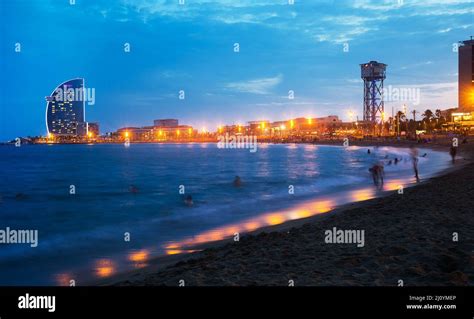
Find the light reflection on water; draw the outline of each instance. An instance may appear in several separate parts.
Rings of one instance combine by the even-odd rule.
[[[97,260],[94,270],[97,277],[102,278],[109,277],[115,274],[116,273],[116,269],[115,262],[110,259],[106,259],[105,258]]]
[[[240,234],[253,231],[263,227],[279,225],[288,221],[306,218],[329,212],[337,206],[346,204],[350,202],[356,202],[368,200],[377,197],[377,190],[373,187],[368,187],[350,191],[347,193],[335,194],[330,197],[324,197],[317,200],[306,202],[288,210],[269,213],[234,224],[213,229],[192,237],[180,241],[168,243],[164,248],[167,254],[176,254],[183,249],[210,242],[232,238],[236,233]],[[410,183],[410,180],[395,179],[385,183],[383,189],[385,191],[389,191],[398,190],[400,186]]]
[[[334,194],[329,197],[324,197],[299,204],[290,209],[268,213],[263,215],[245,220],[241,222],[216,228],[179,241],[175,241],[165,244],[162,248],[166,255],[175,255],[200,251],[198,248],[192,249],[196,246],[212,242],[233,238],[237,233],[240,235],[257,230],[264,227],[279,225],[289,221],[306,218],[329,212],[338,206],[353,202],[365,201],[374,198],[378,195],[377,190],[373,187],[367,187],[349,191],[345,193]],[[104,258],[96,260],[93,271],[96,278],[106,278],[114,275],[118,272],[115,260]],[[133,268],[142,268],[147,266],[150,259],[150,249],[143,249],[127,253],[127,260]],[[400,186],[408,185],[414,182],[414,179],[396,179],[388,181],[384,184],[383,191],[389,191],[399,190]],[[74,277],[70,272],[56,275],[56,282],[60,285],[70,285],[70,280]]]
[[[312,200],[300,201],[292,207],[279,210],[270,211],[256,216],[244,218],[243,220],[203,231],[191,236],[172,241],[168,241],[163,244],[126,252],[120,256],[98,258],[90,266],[88,271],[94,278],[107,278],[128,269],[141,268],[148,266],[152,258],[162,255],[174,255],[199,251],[199,245],[232,238],[236,233],[240,235],[257,230],[264,227],[279,225],[289,221],[310,217],[326,213],[338,206],[353,202],[358,202],[368,200],[380,195],[379,191],[372,185],[366,183],[366,186],[330,194],[317,193]],[[316,151],[318,146],[306,145],[303,152],[296,152],[298,145],[287,145],[286,150],[286,159],[282,164],[286,164],[285,169],[289,179],[303,175],[320,175],[320,164]],[[406,187],[416,182],[413,176],[404,178],[387,178],[382,191],[396,191],[402,187]],[[267,176],[272,173],[269,164],[273,158],[265,153],[268,147],[264,147],[261,153],[266,160],[256,164],[256,174],[260,176]],[[69,280],[78,275],[68,271],[55,275],[56,283],[60,285],[69,285]],[[344,155],[344,166],[350,168],[368,164],[364,163],[359,164],[358,160],[351,151]],[[293,161],[300,162],[301,160],[306,161],[305,170],[301,171],[301,166],[292,165]],[[243,162],[237,162],[233,165],[243,165]],[[200,144],[198,147],[207,147]],[[266,198],[263,193],[262,198]]]

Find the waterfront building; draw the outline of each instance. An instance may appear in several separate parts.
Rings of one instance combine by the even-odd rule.
[[[84,85],[84,78],[75,78],[62,83],[52,92],[50,96],[46,97],[47,102],[46,111],[46,126],[48,135],[74,137],[79,137],[87,135],[87,125],[85,122],[85,108]]]
[[[472,39],[460,42],[458,49],[458,106],[460,112],[474,112],[474,45],[474,41],[471,36]]]
[[[154,120],[154,126],[159,127],[177,127],[178,125],[178,119],[156,119],[158,120]]]

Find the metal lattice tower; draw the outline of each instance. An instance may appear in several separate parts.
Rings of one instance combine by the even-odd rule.
[[[380,63],[376,61],[370,61],[369,63],[361,64],[361,77],[364,81],[364,121],[375,123],[377,123],[381,118],[384,111],[383,88],[383,83],[386,76],[386,64]]]

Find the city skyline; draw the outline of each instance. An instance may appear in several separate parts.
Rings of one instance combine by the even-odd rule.
[[[278,120],[282,118],[321,117],[333,114],[346,121],[348,109],[362,118],[363,88],[359,64],[374,60],[388,64],[385,86],[416,88],[421,92],[420,104],[408,106],[419,110],[457,107],[457,54],[453,47],[458,41],[467,40],[473,28],[471,4],[467,1],[448,1],[411,2],[385,1],[378,5],[372,1],[318,1],[317,5],[297,0],[293,6],[286,1],[188,1],[183,6],[173,2],[134,0],[111,5],[104,1],[78,1],[73,5],[65,2],[1,3],[2,18],[8,27],[3,30],[5,38],[0,47],[6,62],[3,66],[0,140],[9,140],[19,136],[47,134],[44,122],[44,99],[58,83],[71,78],[85,78],[88,86],[96,90],[97,102],[86,108],[87,120],[100,122],[102,132],[113,131],[120,127],[144,125],[151,118],[177,118],[197,128],[205,127],[212,129],[224,124],[243,124],[252,120]],[[387,101],[385,105],[387,113],[405,102]],[[57,17],[53,23],[44,23],[50,14]],[[179,99],[180,90],[184,90],[184,100]],[[295,99],[289,99],[289,91],[293,91]],[[43,63],[34,63],[40,56]]]

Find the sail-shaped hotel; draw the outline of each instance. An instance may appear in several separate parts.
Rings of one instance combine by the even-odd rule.
[[[83,136],[87,135],[87,124],[85,121],[85,99],[84,78],[75,78],[62,83],[52,92],[50,96],[46,97],[47,102],[46,115],[46,125],[48,134],[56,136]]]

